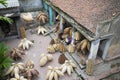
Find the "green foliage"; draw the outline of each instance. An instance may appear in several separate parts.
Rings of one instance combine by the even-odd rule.
[[[9,18],[1,16],[0,15],[0,20],[1,20],[10,24],[14,21],[13,20]]]
[[[0,43],[0,78],[4,75],[2,74],[4,69],[8,68],[11,64],[12,60],[11,58],[7,56],[8,47],[7,47],[2,43]]]
[[[6,7],[7,7],[7,4],[6,0],[0,0],[0,3]]]
[[[4,21],[10,24],[14,21],[13,20],[9,18],[1,16],[0,15],[0,20]],[[0,4],[5,5],[3,6],[7,7],[7,3],[6,0],[0,0]]]

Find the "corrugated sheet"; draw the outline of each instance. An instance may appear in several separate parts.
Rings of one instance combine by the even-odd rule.
[[[20,7],[19,6],[19,1],[17,0],[7,0],[8,5],[7,3],[7,8]],[[0,4],[0,9],[2,9],[6,8],[5,6],[4,8],[4,6]]]

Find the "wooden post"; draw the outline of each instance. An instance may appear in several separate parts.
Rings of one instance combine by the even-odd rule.
[[[63,19],[61,15],[60,20],[60,31],[62,34],[63,30]]]
[[[55,24],[56,20],[56,13],[53,9],[53,24]]]
[[[52,7],[49,6],[49,24],[52,25],[53,25],[53,11]]]
[[[104,48],[102,57],[104,61],[106,58],[108,49],[111,43],[112,39],[111,37],[110,40],[109,38],[105,44],[105,47]]]
[[[74,43],[74,28],[73,26],[72,33],[72,40],[71,44],[73,45]]]
[[[90,59],[95,60],[97,55],[98,50],[100,42],[100,39],[93,41],[91,43],[90,53],[88,59]]]
[[[45,2],[44,0],[43,2],[43,6],[46,11],[48,11],[48,6]]]

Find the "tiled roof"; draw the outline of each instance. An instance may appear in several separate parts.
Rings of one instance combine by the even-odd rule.
[[[102,21],[112,18],[114,15],[115,14],[119,12],[120,12],[120,0],[51,0],[49,1],[53,3],[52,4],[64,11],[66,13],[73,18],[80,24],[82,25],[87,29],[94,33],[96,32],[97,24],[101,21]]]
[[[19,6],[19,1],[17,0],[7,0],[7,8],[20,7]],[[1,4],[0,5],[0,9],[6,8],[6,7]]]

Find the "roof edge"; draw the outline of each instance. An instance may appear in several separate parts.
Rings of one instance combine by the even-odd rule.
[[[52,3],[50,1],[44,0],[46,3],[46,4],[50,6],[64,18],[73,26],[79,31],[80,31],[81,34],[85,36],[88,40],[92,41],[97,39],[94,33],[93,33],[84,27],[80,24],[73,18],[66,13],[64,11],[57,7]]]

